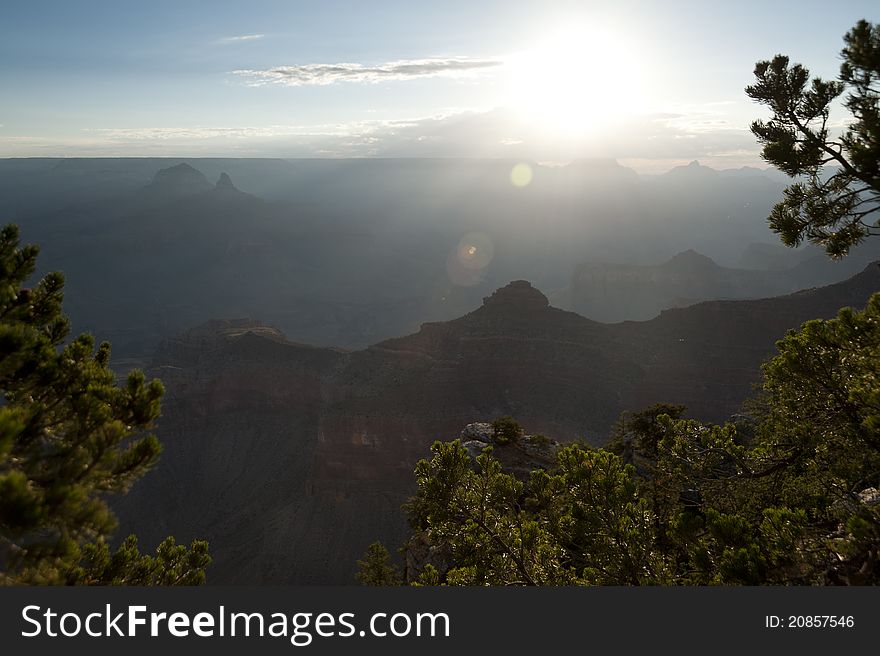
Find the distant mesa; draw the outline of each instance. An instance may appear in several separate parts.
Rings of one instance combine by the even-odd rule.
[[[248,318],[224,320],[212,320],[190,329],[175,338],[164,340],[159,346],[155,356],[158,362],[180,366],[194,365],[203,357],[213,357],[213,354],[237,342],[244,342],[245,349],[255,341],[262,342],[269,341],[282,344],[289,343],[284,334],[278,329]]]
[[[704,271],[712,271],[720,269],[719,265],[709,257],[701,254],[692,249],[689,249],[677,254],[661,267],[681,272],[694,273]]]
[[[224,202],[234,199],[239,199],[257,200],[257,197],[242,191],[234,184],[231,178],[226,172],[222,172],[212,190],[213,194],[221,197]]]
[[[718,171],[710,167],[701,165],[698,160],[692,160],[688,165],[674,167],[666,174],[675,177],[681,176],[688,177],[694,176],[709,177],[714,177],[718,175]]]
[[[491,296],[483,298],[483,306],[490,308],[507,308],[519,310],[540,310],[549,306],[549,300],[543,293],[533,287],[527,280],[516,280],[497,290]]]
[[[260,321],[247,318],[212,320],[195,327],[184,333],[183,337],[195,341],[215,340],[224,341],[236,339],[249,334],[260,336],[277,341],[286,342],[286,338],[280,330],[274,327],[266,325]]]
[[[224,189],[237,190],[231,179],[227,173],[222,172],[216,184],[216,189]]]
[[[150,184],[145,187],[144,191],[161,199],[177,199],[205,194],[209,192],[218,192],[224,196],[233,195],[249,196],[239,190],[226,172],[222,172],[215,184],[211,184],[202,172],[186,163],[182,163],[159,170],[154,176]]]
[[[214,188],[200,171],[185,163],[177,165],[162,169],[157,172],[147,189],[172,196],[183,196],[203,193]]]

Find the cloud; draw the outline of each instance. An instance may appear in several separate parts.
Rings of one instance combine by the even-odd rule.
[[[630,116],[580,136],[547,134],[542,125],[531,123],[512,110],[498,108],[490,111],[458,110],[402,121],[369,121],[341,124],[334,130],[326,130],[321,137],[309,142],[337,156],[430,157],[519,157],[541,161],[565,161],[586,157],[650,160],[701,160],[720,162],[725,159],[744,158],[759,163],[758,146],[748,129],[723,120],[696,113],[690,115],[659,113]]]
[[[316,124],[137,126],[85,129],[62,140],[17,136],[0,136],[0,151],[12,156],[75,154],[83,156],[150,155],[297,157],[497,157],[556,162],[593,157],[618,159],[643,171],[660,171],[696,159],[717,169],[748,165],[762,166],[758,146],[746,123],[735,114],[697,106],[669,111],[622,117],[578,136],[548,133],[542,124],[527,120],[516,110],[455,107],[445,108],[434,114],[399,120],[375,119]]]
[[[304,129],[296,126],[282,126],[270,125],[268,126],[216,127],[212,126],[174,127],[101,128],[94,128],[84,129],[83,132],[94,134],[109,141],[120,142],[145,141],[175,141],[202,140],[220,138],[241,138],[272,137],[296,134]]]
[[[250,80],[251,85],[258,86],[270,84],[277,84],[289,86],[324,86],[342,82],[367,83],[408,80],[436,76],[459,77],[472,75],[505,64],[502,59],[476,59],[456,57],[407,60],[401,60],[370,66],[357,63],[313,64],[282,66],[264,70],[243,69],[233,71],[234,74]]]
[[[248,34],[229,37],[224,38],[219,40],[219,43],[224,44],[230,44],[251,41],[259,40],[265,38],[265,34],[258,33],[254,34]]]

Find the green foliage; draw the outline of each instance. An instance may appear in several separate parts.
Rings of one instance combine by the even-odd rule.
[[[532,435],[527,438],[527,441],[533,445],[541,447],[545,447],[551,445],[551,439],[541,434],[535,434],[537,435]]]
[[[511,417],[502,417],[492,422],[493,434],[493,438],[496,444],[502,445],[518,441],[522,436],[524,432],[519,423]]]
[[[417,493],[409,504],[411,526],[435,544],[447,546],[455,565],[442,573],[433,568],[429,575],[418,576],[421,585],[426,578],[451,585],[531,585],[618,584],[654,582],[661,574],[651,546],[652,517],[644,501],[638,498],[631,468],[611,453],[571,445],[559,451],[559,467],[552,473],[536,471],[527,485],[503,470],[490,451],[477,457],[473,468],[467,452],[456,442],[434,444],[432,460],[423,460],[416,466]]]
[[[410,575],[418,585],[631,585],[651,584],[726,585],[845,583],[874,584],[880,582],[880,312],[880,293],[874,295],[863,312],[844,308],[835,319],[809,322],[777,343],[779,354],[765,365],[764,396],[751,422],[718,426],[681,418],[683,406],[659,405],[621,417],[607,451],[573,444],[559,449],[554,469],[534,471],[527,482],[505,472],[489,450],[472,461],[457,442],[434,444],[432,457],[416,466],[417,492],[408,505],[413,532],[449,558],[442,568],[435,562]]]
[[[784,508],[767,508],[756,523],[744,514],[725,513],[708,506],[702,514],[683,513],[673,525],[683,556],[679,558],[678,582],[688,584],[751,585],[768,584],[781,584],[795,582],[796,566],[804,532],[804,512]]]
[[[155,556],[139,554],[137,537],[131,535],[112,555],[106,541],[100,539],[95,543],[84,545],[82,562],[67,573],[66,583],[80,585],[127,585],[144,586],[201,585],[205,580],[205,569],[211,562],[206,541],[193,541],[189,549],[176,543],[173,537],[166,538],[158,547]]]
[[[780,354],[765,366],[765,389],[774,401],[770,407],[769,424],[771,436],[764,440],[767,457],[809,467],[816,476],[827,474],[849,480],[848,494],[861,482],[876,481],[880,443],[880,294],[874,294],[863,311],[858,312],[848,308],[841,309],[837,318],[828,321],[816,320],[808,322],[797,332],[791,332],[777,344]]]
[[[843,548],[842,559],[832,549],[826,566],[837,578],[880,582],[880,570],[877,566],[880,506],[867,506],[863,497],[880,486],[880,294],[875,294],[860,313],[846,307],[832,320],[807,322],[800,331],[790,333],[778,343],[779,355],[765,366],[765,389],[771,399],[756,452],[758,470],[784,490],[784,499],[790,505],[808,505],[811,521],[835,537],[835,544]]]
[[[666,416],[676,419],[680,418],[686,410],[686,406],[662,403],[657,403],[641,411],[621,413],[613,429],[611,437],[605,448],[619,456],[627,463],[635,465],[638,471],[652,470],[657,457],[657,447],[664,434],[659,417]]]
[[[163,387],[157,379],[147,383],[142,373],[134,370],[123,385],[117,385],[114,373],[109,369],[110,347],[106,342],[96,347],[90,335],[81,335],[66,342],[68,322],[61,310],[63,279],[59,273],[49,274],[31,288],[22,287],[34,271],[38,249],[34,246],[19,247],[18,229],[10,224],[0,232],[0,389],[4,398],[0,413],[0,583],[54,584],[68,582],[83,560],[94,561],[100,554],[94,550],[115,529],[116,521],[107,504],[108,495],[126,491],[156,460],[162,447],[148,431],[159,414]],[[168,542],[156,560],[170,566],[182,557]],[[206,563],[201,545],[186,557]],[[83,576],[95,578],[93,567],[86,563]],[[132,557],[132,544],[123,545],[126,558]],[[171,570],[164,580],[176,578]]]
[[[773,60],[757,62],[755,70],[756,83],[746,88],[747,95],[772,110],[771,120],[752,122],[751,130],[763,145],[762,158],[791,176],[803,178],[785,189],[783,200],[775,206],[769,218],[771,227],[787,246],[797,246],[805,240],[824,247],[831,257],[840,258],[867,236],[880,234],[880,224],[870,216],[880,209],[880,54],[880,27],[863,20],[845,35],[840,74],[835,82],[810,77],[809,70],[799,64],[791,65],[787,56],[777,55]],[[853,117],[840,139],[832,139],[828,125],[831,103],[847,91],[844,104]]]
[[[680,516],[678,526],[690,526],[689,538],[682,541],[692,564],[691,580],[703,583],[865,583],[877,581],[878,507],[865,501],[880,482],[880,294],[876,293],[861,313],[845,307],[835,319],[810,321],[777,343],[779,354],[765,365],[764,401],[754,438],[746,445],[738,439],[736,427],[703,426],[695,422],[668,422],[668,435],[661,443],[659,468],[672,473],[677,489],[688,491],[697,519]]]
[[[580,584],[621,585],[636,585],[657,582],[665,578],[664,567],[655,549],[654,517],[645,498],[640,497],[632,466],[624,464],[620,458],[604,450],[587,450],[577,445],[572,445],[559,450],[557,467],[552,473],[536,472],[532,478],[531,485],[533,497],[530,501],[564,553],[564,564],[576,575],[573,580]]]
[[[523,483],[503,471],[489,449],[478,457],[474,468],[467,452],[457,440],[449,443],[436,442],[432,448],[434,456],[417,464],[415,473],[419,490],[409,505],[411,525],[434,543],[447,546],[456,566],[441,573],[446,583],[462,585],[484,585],[504,583],[536,585],[569,583],[567,573],[561,570],[559,547],[551,543],[546,532],[523,506]]]
[[[620,457],[625,463],[633,465],[640,496],[646,500],[653,514],[654,520],[654,532],[658,545],[663,546],[668,545],[669,540],[668,535],[669,525],[679,502],[679,491],[673,492],[668,480],[671,473],[658,470],[657,465],[659,443],[667,433],[667,419],[679,419],[685,412],[686,406],[662,403],[658,403],[640,411],[622,413],[615,425],[608,443],[604,448]]]
[[[400,585],[401,579],[396,569],[391,565],[389,552],[380,542],[373,542],[368,548],[362,560],[358,561],[358,570],[356,577],[361,584],[367,586],[393,586]]]
[[[441,585],[440,573],[435,566],[429,563],[428,562],[419,574],[418,579],[411,584],[415,587],[422,587],[437,586]]]

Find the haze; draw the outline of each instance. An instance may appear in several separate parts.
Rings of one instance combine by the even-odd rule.
[[[793,51],[819,75],[835,75],[841,36],[858,17],[871,14],[872,2],[800,3],[796,12],[782,3],[527,2],[510,0],[475,3],[456,0],[442,3],[267,2],[198,4],[194,3],[36,2],[5,6],[0,37],[0,156],[505,157],[561,162],[584,157],[611,157],[641,172],[661,172],[695,159],[718,169],[761,163],[747,124],[760,113],[742,94],[757,58]]]
[[[182,583],[351,584],[365,553],[372,583],[547,584],[724,584],[877,582],[880,482],[877,336],[880,278],[877,63],[864,65],[880,48],[876,2],[420,2],[157,2],[17,2],[0,13],[0,321],[5,351],[0,359],[0,489],[13,490],[11,515],[0,502],[0,585],[5,564],[33,556],[39,568],[21,570],[21,582],[151,583],[154,569],[120,578],[114,568],[86,576],[73,541],[105,540],[114,547],[131,532],[149,554],[169,536],[201,554]],[[817,83],[804,95],[784,58],[756,67],[781,52],[828,79],[854,80],[826,112],[838,86]],[[500,520],[482,521],[490,502]],[[404,553],[399,572],[385,562]],[[705,540],[732,534],[730,545]]]

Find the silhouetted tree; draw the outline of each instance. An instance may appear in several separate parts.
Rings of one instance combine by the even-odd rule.
[[[68,322],[62,311],[63,276],[51,272],[30,289],[22,286],[34,272],[38,249],[34,246],[19,247],[18,229],[10,224],[0,231],[0,390],[4,398],[0,413],[0,583],[52,584],[86,582],[172,582],[178,579],[197,583],[201,575],[194,571],[184,574],[178,563],[189,558],[188,568],[201,571],[208,562],[205,543],[193,543],[191,554],[184,554],[171,542],[160,548],[156,561],[137,555],[136,542],[127,541],[103,568],[100,564],[109,558],[103,541],[115,529],[116,521],[106,502],[110,494],[123,492],[155,462],[162,447],[148,431],[159,414],[163,387],[157,379],[147,383],[141,371],[132,371],[121,387],[109,367],[110,344],[95,346],[92,336],[81,335],[67,342]],[[121,572],[137,565],[143,575],[134,577],[107,573]]]
[[[133,585],[140,586],[199,585],[205,582],[205,569],[211,562],[206,541],[194,541],[189,549],[177,544],[173,537],[168,537],[157,547],[155,556],[139,553],[137,537],[130,535],[113,554],[104,540],[85,545],[80,565],[67,572],[67,583],[81,585]]]
[[[682,405],[662,403],[658,403],[640,411],[626,411],[621,414],[616,422],[606,449],[621,457],[628,464],[633,464],[640,473],[651,468],[656,460],[659,441],[663,436],[658,418],[665,415],[677,420],[684,414],[686,407]]]
[[[774,113],[769,121],[756,120],[750,127],[763,146],[762,158],[799,181],[786,188],[783,200],[776,204],[769,218],[770,225],[787,246],[797,246],[805,240],[823,247],[832,258],[842,257],[867,236],[880,234],[880,223],[876,220],[880,199],[880,26],[862,20],[844,36],[843,61],[837,81],[810,78],[809,70],[799,64],[790,65],[788,56],[778,55],[771,60],[758,62],[755,69],[756,83],[746,88],[748,96],[767,107]],[[831,103],[847,91],[844,104],[853,117],[840,138],[832,138],[828,125]]]

